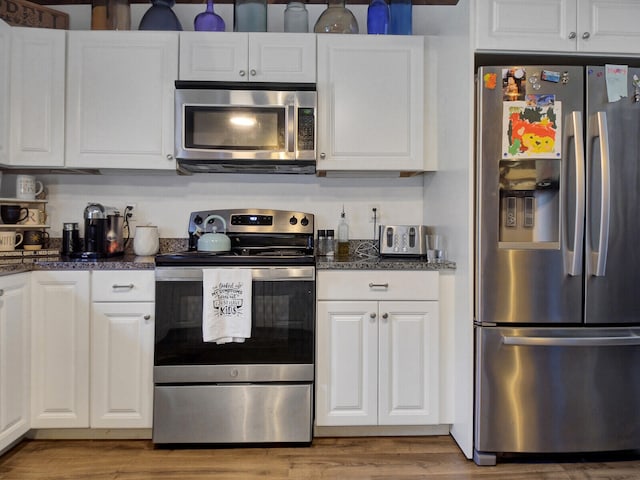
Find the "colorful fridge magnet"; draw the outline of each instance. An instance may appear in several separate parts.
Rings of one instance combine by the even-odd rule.
[[[560,158],[562,138],[561,129],[561,102],[557,102],[554,97],[552,104],[549,98],[543,98],[547,105],[537,105],[538,98],[533,100],[537,103],[529,106],[526,101],[513,101],[503,102],[503,129],[502,140],[503,158],[525,159],[530,158]]]
[[[622,97],[627,97],[628,67],[627,65],[619,65],[605,64],[605,77],[608,99],[609,102],[618,102]]]
[[[495,90],[497,83],[497,74],[495,73],[485,73],[483,77],[485,89]]]
[[[507,101],[524,100],[526,81],[526,73],[523,68],[515,67],[514,68],[504,69],[502,71],[503,100]]]

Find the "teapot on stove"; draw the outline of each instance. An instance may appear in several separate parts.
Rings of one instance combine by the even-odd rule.
[[[216,252],[227,252],[231,250],[231,242],[229,238],[226,234],[227,227],[226,222],[220,215],[208,215],[203,223],[203,228],[205,232],[208,224],[211,220],[215,220],[217,219],[221,221],[223,229],[223,233],[217,233],[217,228],[214,224],[212,227],[212,232],[202,234],[197,242],[197,251]]]

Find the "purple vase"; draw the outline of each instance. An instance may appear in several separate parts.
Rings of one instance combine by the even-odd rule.
[[[214,9],[213,0],[207,0],[207,6],[205,11],[197,15],[194,20],[194,29],[197,31],[225,31],[225,22],[219,15],[215,14]]]

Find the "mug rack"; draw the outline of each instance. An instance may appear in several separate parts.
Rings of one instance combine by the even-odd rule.
[[[33,261],[38,257],[49,256],[58,256],[60,251],[43,248],[39,250],[25,250],[18,246],[15,250],[7,251],[0,251],[0,262],[5,263],[9,263],[16,262],[21,263]],[[0,205],[19,205],[25,208],[38,208],[46,213],[47,200],[29,200],[14,198],[0,198]],[[40,230],[44,231],[51,226],[47,224],[8,224],[0,223],[0,230],[13,230],[22,232],[26,230]]]
[[[46,213],[46,208],[47,200],[29,200],[13,198],[0,198],[0,205],[12,204],[17,204],[23,207],[28,208],[34,206],[42,207],[41,209]],[[27,225],[18,223],[16,224],[8,224],[0,223],[0,230],[23,230],[46,229],[51,227],[47,224],[33,224]]]

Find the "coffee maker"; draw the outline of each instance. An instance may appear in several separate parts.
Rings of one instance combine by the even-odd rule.
[[[89,203],[84,210],[84,252],[79,252],[78,257],[85,258],[102,258],[116,256],[124,254],[124,242],[123,235],[124,217],[120,215],[119,211],[113,207],[104,206],[98,203]]]

